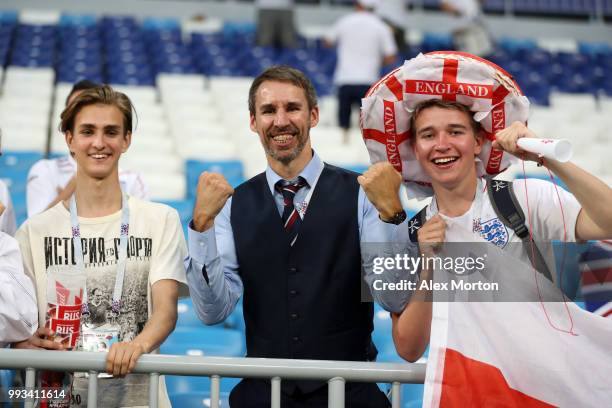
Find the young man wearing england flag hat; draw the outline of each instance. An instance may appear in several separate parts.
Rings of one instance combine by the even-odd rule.
[[[426,223],[420,225],[416,219],[403,230],[407,233],[414,232],[421,256],[434,256],[444,242],[461,241],[459,230],[465,231],[502,249],[510,242],[522,242],[516,232],[501,222],[487,192],[487,185],[495,181],[483,177],[493,161],[502,161],[502,155],[540,163],[567,185],[570,193],[546,181],[530,179],[513,181],[513,188],[518,204],[527,218],[525,222],[536,242],[557,240],[570,241],[612,238],[612,189],[599,179],[572,163],[543,158],[519,148],[516,141],[522,138],[537,138],[516,112],[525,101],[516,85],[508,92],[509,77],[496,82],[505,72],[483,60],[464,55],[441,53],[437,55],[421,55],[381,80],[364,99],[362,116],[364,137],[374,165],[357,179],[384,221],[403,211],[398,194],[402,180],[430,184],[433,197],[425,212]],[[425,290],[413,293],[409,301],[393,314],[393,335],[398,353],[410,362],[421,358],[429,342],[432,319],[432,301],[424,301],[431,293]],[[490,87],[492,102],[460,94],[428,95],[423,92],[406,93],[418,80],[428,83],[451,81],[450,89],[459,90],[458,81],[470,82]],[[495,129],[495,113],[501,106],[505,111],[503,116],[518,121],[502,123],[506,129]],[[391,109],[396,109],[395,122],[390,131],[385,114]],[[526,245],[518,258],[531,265]],[[389,160],[396,151],[400,151],[402,162]],[[431,278],[431,271],[422,270],[420,280]],[[507,188],[508,182],[497,182],[497,189]],[[389,140],[400,141],[398,145],[389,147]],[[398,93],[395,83],[403,85]]]

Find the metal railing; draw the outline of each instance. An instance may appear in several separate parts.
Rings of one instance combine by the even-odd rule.
[[[271,380],[271,408],[280,408],[281,379],[327,381],[329,391],[328,406],[332,408],[344,408],[345,381],[364,382],[383,382],[392,384],[391,402],[393,408],[399,408],[401,403],[400,387],[402,383],[423,383],[425,378],[425,364],[354,362],[340,361],[219,357],[207,357],[147,354],[140,357],[132,373],[150,374],[149,404],[150,408],[158,408],[159,375],[211,376],[210,400],[213,408],[219,408],[220,384],[220,377],[257,378]],[[0,369],[26,369],[25,388],[35,388],[35,369],[61,371],[90,372],[87,408],[97,407],[97,373],[106,371],[106,354],[91,352],[65,352],[57,351],[0,349]],[[33,407],[33,400],[28,400],[25,405],[26,408]]]

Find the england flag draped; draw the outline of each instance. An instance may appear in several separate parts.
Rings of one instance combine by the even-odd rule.
[[[553,302],[471,302],[440,303],[434,303],[430,351],[425,384],[424,407],[597,407],[610,406],[612,399],[612,321],[582,309],[573,303]],[[530,273],[527,269],[513,273]]]

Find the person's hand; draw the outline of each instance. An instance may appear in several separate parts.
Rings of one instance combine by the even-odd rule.
[[[219,213],[225,204],[229,197],[233,195],[234,190],[222,175],[215,173],[203,172],[200,176],[198,181],[196,201],[193,214],[193,221],[195,230],[201,232],[207,230],[212,227],[215,218]]]
[[[425,223],[417,232],[419,247],[421,253],[427,257],[431,257],[435,255],[435,253],[441,246],[445,239],[445,234],[446,224],[440,215],[438,213],[425,222]]]
[[[61,343],[51,340],[55,334],[51,329],[47,328],[39,328],[29,339],[19,342],[13,343],[12,348],[21,349],[37,349],[60,350],[64,350],[65,348]]]
[[[0,216],[2,215],[6,208],[2,202],[0,202]]]
[[[128,374],[131,373],[135,366],[138,359],[142,354],[147,353],[145,346],[140,343],[133,341],[129,342],[121,342],[113,344],[107,356],[106,365],[106,372],[116,377],[123,377]]]
[[[402,179],[401,175],[397,172],[389,162],[381,162],[373,165],[357,179],[371,203],[375,206],[383,220],[389,220],[397,213],[403,210],[399,197],[399,190]]]
[[[534,153],[528,152],[518,147],[517,140],[522,137],[537,138],[537,136],[521,122],[514,122],[512,125],[504,129],[496,134],[496,139],[492,144],[493,148],[505,151],[523,160],[539,162],[540,160],[539,156]]]
[[[62,200],[66,200],[71,197],[74,192],[76,188],[76,176],[73,176],[64,188],[59,188],[57,189],[58,193],[58,197]]]

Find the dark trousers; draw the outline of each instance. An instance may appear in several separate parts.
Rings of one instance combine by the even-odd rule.
[[[365,95],[371,85],[363,84],[365,85],[341,85],[338,89],[338,119],[340,127],[344,129],[350,129],[350,124],[351,110],[353,105],[360,107],[361,105],[361,100]]]
[[[294,24],[293,13],[293,9],[261,9],[258,11],[257,42],[257,46],[273,46],[277,48],[291,48],[295,47],[297,39]]]
[[[271,403],[271,386],[269,380],[249,379],[243,379],[232,391],[230,395],[229,402],[231,408],[269,408]],[[384,394],[374,383],[347,383],[345,387],[345,406],[348,408],[385,408],[390,407],[390,402]],[[281,408],[327,408],[328,404],[328,387],[324,386],[304,395],[298,388],[293,394],[289,395],[281,391]]]

